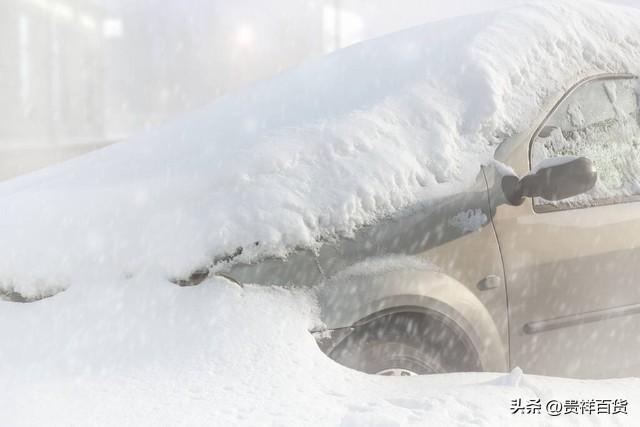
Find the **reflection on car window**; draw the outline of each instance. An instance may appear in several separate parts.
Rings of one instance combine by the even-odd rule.
[[[575,90],[548,119],[534,140],[531,149],[531,164],[533,168],[544,159],[560,156],[584,156],[593,161],[598,173],[598,181],[593,189],[587,193],[557,202],[551,202],[538,198],[534,198],[534,207],[546,210],[557,208],[575,208],[627,201],[640,194],[640,112],[638,104],[639,91],[637,79],[592,80]]]

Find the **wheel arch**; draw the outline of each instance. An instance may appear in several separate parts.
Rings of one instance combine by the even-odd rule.
[[[462,331],[476,351],[481,364],[485,371],[499,372],[508,370],[508,360],[506,347],[488,310],[479,298],[463,284],[451,277],[438,271],[417,269],[404,269],[372,274],[352,276],[338,275],[324,285],[319,293],[319,300],[323,321],[329,330],[341,329],[343,333],[337,335],[340,339],[345,337],[349,329],[358,328],[379,317],[399,314],[418,313],[428,316],[442,316]]]

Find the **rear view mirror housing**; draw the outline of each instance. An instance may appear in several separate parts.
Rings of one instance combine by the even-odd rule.
[[[564,199],[585,193],[593,188],[597,180],[597,173],[592,161],[585,157],[577,157],[568,156],[547,159],[543,161],[533,170],[522,178],[513,175],[502,177],[502,189],[508,202],[513,205],[521,205],[526,197],[540,197],[546,200],[555,201]]]

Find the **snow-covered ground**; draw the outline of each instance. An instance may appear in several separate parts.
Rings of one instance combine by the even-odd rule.
[[[624,379],[595,382],[499,374],[468,374],[404,378],[370,376],[338,366],[322,354],[307,331],[319,322],[312,291],[252,286],[241,287],[215,278],[193,288],[179,288],[168,281],[240,246],[248,248],[240,258],[246,261],[268,254],[284,254],[294,246],[315,247],[319,237],[349,234],[355,227],[467,184],[504,136],[529,127],[544,103],[584,73],[634,71],[640,67],[640,13],[594,2],[545,2],[422,26],[345,49],[217,102],[209,109],[129,141],[0,185],[0,290],[34,297],[66,290],[50,298],[27,304],[0,301],[0,425],[195,425],[400,425],[633,424],[640,421],[640,380]],[[627,415],[511,415],[511,399],[533,399],[627,399]],[[461,227],[474,227],[473,213],[459,220]]]
[[[55,297],[32,304],[2,304],[0,311],[0,426],[35,425],[249,425],[301,426],[306,425],[381,426],[423,425],[441,426],[472,425],[631,425],[640,419],[640,380],[581,381],[502,374],[458,374],[418,377],[385,377],[368,375],[341,367],[322,354],[307,330],[317,322],[312,296],[300,291],[250,286],[243,289],[224,280],[211,280],[198,287],[179,288],[162,280],[145,279],[118,283],[97,281],[76,286]],[[531,399],[552,400],[628,399],[628,415],[564,415],[556,417],[541,415],[511,415],[511,400],[521,398],[524,404]]]

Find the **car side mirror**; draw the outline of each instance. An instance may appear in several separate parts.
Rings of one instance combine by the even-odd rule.
[[[551,201],[556,201],[582,194],[592,189],[597,181],[597,173],[591,160],[584,157],[567,156],[546,159],[528,174],[521,178],[512,175],[503,177],[502,182],[502,189],[509,203],[513,205],[519,205],[523,203],[525,197],[539,197]]]

